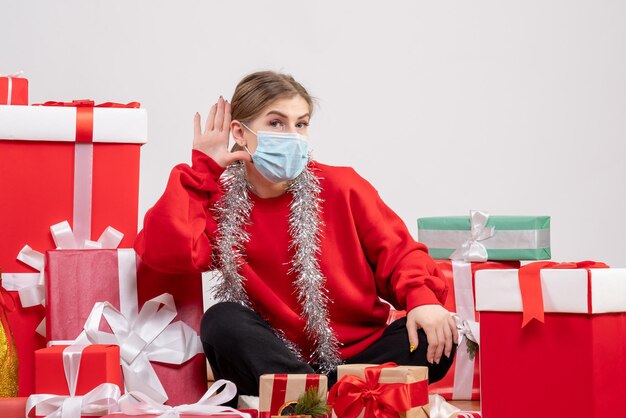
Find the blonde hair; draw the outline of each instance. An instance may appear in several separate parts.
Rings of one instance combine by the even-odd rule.
[[[291,98],[299,95],[306,101],[309,107],[309,112],[312,116],[314,104],[314,99],[301,84],[296,81],[291,75],[272,71],[258,71],[250,74],[244,77],[237,85],[231,101],[231,111],[232,119],[246,123],[258,116],[263,109],[270,104],[278,99]],[[236,143],[232,149],[234,151],[243,149]]]

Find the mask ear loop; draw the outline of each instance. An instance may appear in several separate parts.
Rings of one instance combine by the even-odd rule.
[[[243,126],[247,129],[253,134],[256,136],[258,136],[255,132],[250,129],[245,123],[241,122],[242,126]],[[251,158],[251,160],[253,156],[252,154],[249,150],[246,144],[242,147],[247,151]],[[254,163],[253,159],[251,162],[254,164]]]

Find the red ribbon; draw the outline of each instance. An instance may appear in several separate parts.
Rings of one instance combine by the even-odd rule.
[[[610,268],[604,263],[592,261],[582,261],[580,262],[568,262],[564,263],[548,262],[538,262],[530,263],[521,267],[519,271],[519,283],[522,300],[523,312],[523,318],[522,327],[526,326],[533,318],[543,323],[544,321],[544,307],[542,290],[541,285],[540,271],[543,269],[586,269],[589,275],[590,273],[589,268]]]
[[[346,375],[333,386],[329,394],[329,403],[338,417],[347,418],[357,418],[365,407],[364,418],[397,418],[399,412],[405,412],[413,408],[428,404],[428,384],[427,380],[411,383],[379,383],[379,379],[382,369],[397,366],[394,362],[365,368],[365,380],[352,375]]]
[[[33,106],[49,106],[72,107],[76,107],[77,111],[76,124],[76,142],[81,143],[89,143],[93,142],[93,107],[104,108],[140,108],[140,102],[132,102],[125,104],[111,102],[107,102],[96,105],[94,101],[90,100],[75,100],[71,102],[62,102],[50,101],[40,104],[36,104]]]

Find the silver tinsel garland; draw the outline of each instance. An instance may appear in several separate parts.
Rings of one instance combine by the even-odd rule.
[[[243,262],[244,246],[249,240],[249,236],[245,229],[245,225],[248,224],[252,205],[251,199],[248,195],[248,183],[246,179],[244,165],[240,163],[229,165],[222,178],[222,183],[225,193],[216,205],[218,227],[216,245],[217,259],[218,263],[217,268],[222,272],[222,278],[214,288],[215,300],[226,302],[237,302],[247,306],[251,306],[243,285],[244,277],[239,274],[239,267]]]
[[[339,344],[330,326],[327,304],[329,300],[325,287],[325,279],[319,267],[318,257],[320,250],[321,208],[319,195],[321,191],[318,179],[308,166],[299,176],[290,183],[288,190],[293,196],[289,221],[290,232],[292,239],[290,246],[295,252],[290,273],[297,275],[294,285],[297,298],[302,307],[302,315],[306,322],[305,333],[314,346],[309,362],[324,373],[328,373],[341,363],[338,348]],[[243,164],[237,163],[228,167],[223,178],[224,194],[216,206],[218,226],[218,234],[216,246],[218,267],[222,274],[222,279],[215,289],[216,300],[237,302],[247,306],[251,306],[243,285],[244,278],[237,272],[244,261],[244,244],[250,240],[244,226],[248,224],[252,206]],[[296,355],[300,357],[300,351],[296,345],[287,339],[282,331],[275,332]]]

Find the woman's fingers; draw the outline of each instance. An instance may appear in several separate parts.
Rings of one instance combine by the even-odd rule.
[[[217,104],[214,104],[210,109],[209,114],[208,114],[205,126],[205,133],[213,130],[214,126],[214,120],[216,115],[217,109]]]
[[[436,354],[439,344],[436,328],[428,328],[430,329],[423,328],[426,335],[428,343],[428,348],[426,358],[429,363],[434,363]]]
[[[241,160],[251,161],[251,156],[245,151],[237,151],[229,153],[228,153],[225,158],[226,164],[230,164],[236,161]]]
[[[216,130],[222,131],[224,119],[224,113],[225,104],[224,99],[220,96],[217,103],[217,110],[215,116],[213,125],[213,129]]]
[[[406,326],[410,345],[409,351],[412,352],[417,348],[419,344],[419,340],[417,332],[418,326],[416,322],[411,320],[407,320]]]
[[[458,331],[456,322],[453,316],[448,317],[448,325],[452,333],[453,339],[454,344],[458,344]]]
[[[446,321],[443,325],[442,329],[444,337],[444,354],[449,358],[451,354],[453,345],[453,334],[448,322]]]
[[[231,118],[231,105],[227,100],[225,103],[224,110],[224,114],[222,127],[222,131],[226,131],[228,132],[230,128]]]
[[[196,113],[194,117],[194,142],[198,140],[202,134],[201,129],[201,117],[199,113]]]

